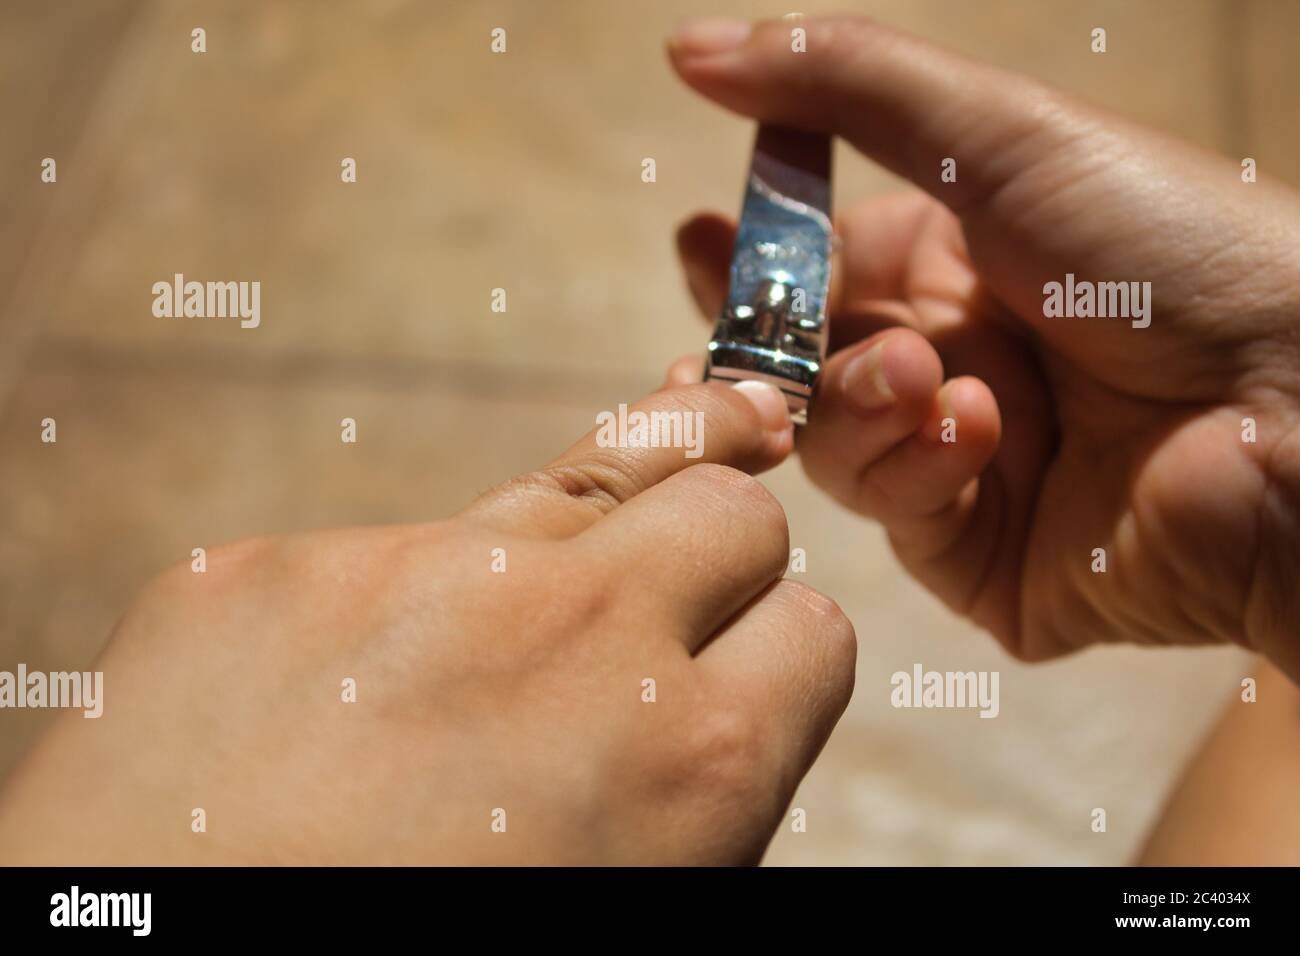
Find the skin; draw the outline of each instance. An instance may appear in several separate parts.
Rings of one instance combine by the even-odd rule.
[[[211,552],[204,575],[179,565],[149,585],[120,622],[96,668],[104,671],[104,716],[94,721],[67,710],[16,769],[0,797],[0,847],[8,864],[727,864],[756,862],[851,695],[856,648],[853,627],[831,599],[782,578],[789,552],[785,515],[777,501],[749,474],[779,463],[794,443],[784,400],[769,386],[741,391],[712,383],[657,393],[632,408],[704,413],[704,458],[692,461],[679,449],[599,448],[592,433],[550,465],[497,487],[450,520],[430,524],[332,531],[247,541]],[[506,573],[490,570],[495,548],[506,549]],[[190,830],[195,807],[206,811],[206,833]],[[356,680],[356,703],[342,702],[342,681]],[[506,832],[491,830],[495,809],[506,810]],[[656,701],[642,701],[645,678],[656,681]]]
[[[1186,768],[1139,857],[1142,865],[1163,866],[1300,866],[1300,822],[1294,810],[1300,791],[1300,691],[1272,666],[1262,663],[1257,672],[1257,700],[1246,704],[1238,692],[1226,704],[1223,717]]]
[[[684,361],[640,408],[704,412],[707,440],[700,464],[671,449],[600,449],[591,434],[546,468],[505,483],[447,522],[257,539],[211,553],[206,575],[179,566],[150,584],[121,621],[101,659],[107,699],[99,721],[65,712],[0,792],[0,843],[8,863],[740,863],[757,861],[852,692],[854,629],[830,599],[782,579],[789,543],[781,506],[751,477],[791,452],[793,431],[775,392],[692,385],[700,366]],[[1235,642],[1261,651],[1293,680],[1300,674],[1296,596],[1300,515],[1297,199],[1275,183],[1241,184],[1237,164],[1204,155],[1020,78],[968,62],[862,19],[806,19],[808,54],[791,56],[787,24],[693,23],[672,40],[671,61],[691,87],[746,116],[836,133],[922,190],[872,201],[840,217],[831,357],[799,452],[811,478],[848,506],[882,521],[904,566],[948,604],[986,627],[1018,657],[1040,660],[1098,641]],[[1269,671],[1257,705],[1237,705],[1190,770],[1145,853],[1146,862],[1189,862],[1190,837],[1223,827],[1207,845],[1225,861],[1244,845],[1296,846],[1300,839],[1254,821],[1290,812],[1234,778],[1300,791],[1294,766],[1273,754],[1297,741],[1294,690]],[[1157,307],[1152,325],[1042,318],[1042,285],[1072,272],[1081,279],[1151,281]],[[734,225],[708,214],[683,226],[679,239],[692,290],[710,317],[721,304]],[[958,183],[939,181],[943,158],[958,159]],[[1241,442],[1241,418],[1257,419],[1258,442]],[[958,441],[939,442],[941,419],[957,420]],[[1095,547],[1107,549],[1107,574],[1089,572]],[[192,808],[207,811],[207,833],[191,832]],[[508,572],[490,571],[493,548],[506,549]],[[357,703],[339,699],[345,677],[357,680]],[[507,811],[507,832],[491,831],[494,809]],[[641,701],[645,677],[656,680],[656,703]]]
[[[837,219],[841,244],[831,311],[832,348],[809,425],[799,437],[800,458],[812,480],[849,508],[881,521],[903,566],[949,606],[989,630],[1012,653],[1025,660],[1049,659],[1099,641],[1155,644],[1236,643],[1261,652],[1293,680],[1300,678],[1300,206],[1294,192],[1266,178],[1243,184],[1239,163],[1196,150],[1017,75],[974,63],[863,18],[806,18],[807,53],[792,54],[789,22],[698,21],[676,34],[668,49],[672,64],[689,87],[733,111],[767,122],[833,133],[919,188],[854,206]],[[1043,317],[1044,285],[1069,274],[1090,281],[1150,281],[1154,306],[1149,329],[1116,319]],[[689,282],[707,318],[718,314],[735,227],[726,217],[703,213],[682,226],[679,243]],[[669,372],[674,383],[699,377],[699,360],[685,360]],[[944,417],[956,419],[956,443],[937,440]],[[957,161],[957,182],[941,182],[942,161]],[[1106,574],[1091,572],[1095,548],[1107,551]],[[1257,421],[1257,442],[1241,440],[1245,416]]]

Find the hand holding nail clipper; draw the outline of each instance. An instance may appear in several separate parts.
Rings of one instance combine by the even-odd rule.
[[[883,522],[902,565],[948,605],[988,629],[1016,656],[1039,661],[1097,642],[1181,643],[1236,642],[1264,653],[1294,679],[1300,678],[1300,352],[1300,205],[1294,192],[1264,178],[1243,177],[1240,163],[1185,146],[1028,79],[972,62],[864,18],[801,18],[805,52],[792,51],[790,22],[692,21],[670,43],[671,60],[683,80],[700,94],[758,122],[841,138],[916,187],[841,211],[836,223],[839,243],[826,310],[831,343],[798,452],[809,477],[845,506]],[[689,283],[707,320],[735,309],[727,291],[746,243],[748,207],[738,229],[725,215],[701,214],[681,227],[679,244]],[[672,367],[669,382],[699,380],[702,363],[691,357]]]

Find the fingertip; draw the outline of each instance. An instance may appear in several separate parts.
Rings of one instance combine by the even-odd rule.
[[[791,431],[793,427],[785,397],[776,387],[765,382],[754,380],[744,380],[736,383],[732,386],[733,390],[741,395],[753,408],[764,431],[779,434]]]
[[[703,382],[703,377],[705,361],[701,356],[692,354],[680,357],[670,365],[667,371],[665,380],[661,388],[671,388]]]
[[[747,380],[728,385],[718,382],[708,383],[708,387],[716,387],[742,399],[750,413],[749,417],[761,435],[759,442],[763,468],[772,467],[781,462],[790,455],[794,447],[794,426],[790,416],[787,400],[780,390],[767,383],[754,380]]]
[[[859,415],[869,416],[890,408],[916,409],[926,407],[933,403],[942,383],[942,363],[932,345],[917,332],[906,329],[890,329],[871,337],[838,355],[831,376],[831,394]]]
[[[790,455],[794,447],[794,427],[785,397],[777,388],[766,383],[752,380],[730,384],[717,380],[696,381],[664,389],[677,392],[669,401],[704,413],[703,432],[704,461],[727,465],[752,474],[774,467]]]
[[[938,392],[931,413],[921,433],[934,442],[957,443],[991,452],[1000,443],[1001,429],[1001,417],[996,398],[987,384],[975,376],[959,376],[945,382]]]

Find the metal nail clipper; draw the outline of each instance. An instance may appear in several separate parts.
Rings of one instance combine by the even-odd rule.
[[[783,391],[794,423],[803,425],[825,357],[827,337],[826,309],[832,248],[832,226],[830,216],[830,136],[761,125],[757,135],[730,270],[729,292],[708,347],[705,378],[726,381],[762,380]]]

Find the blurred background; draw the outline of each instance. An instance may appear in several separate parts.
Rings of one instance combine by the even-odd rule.
[[[255,533],[445,517],[486,487],[549,458],[594,425],[594,414],[655,388],[670,360],[703,347],[708,328],[696,318],[674,260],[673,227],[697,207],[737,212],[753,128],[692,95],[671,76],[661,44],[676,20],[696,12],[756,16],[848,10],[867,13],[977,57],[1033,75],[1231,157],[1256,157],[1261,172],[1300,183],[1300,131],[1292,120],[1300,4],[1266,0],[889,0],[789,6],[723,0],[444,2],[164,2],[3,0],[0,21],[0,669],[86,669],[137,587],[192,551]],[[807,811],[807,833],[779,833],[769,864],[1117,864],[1129,861],[1181,764],[1252,664],[1239,651],[1100,649],[1049,665],[1020,666],[901,575],[877,530],[816,494],[793,462],[764,479],[788,508],[793,544],[808,552],[807,582],[839,600],[857,626],[861,647],[857,695],[795,803]],[[1001,715],[891,709],[889,676],[918,662],[928,669],[1001,671]],[[194,280],[260,280],[262,324],[154,318],[151,285],[179,272]],[[898,187],[890,176],[843,150],[836,155],[838,206]],[[12,765],[51,713],[9,710],[0,715],[0,776]],[[1108,53],[1090,53],[1090,30],[1107,28]],[[357,159],[358,183],[340,183],[341,158]],[[507,54],[488,51],[492,28],[507,29]],[[340,443],[341,418],[358,421],[357,444]],[[42,158],[57,159],[58,184],[40,182]],[[1107,808],[1108,832],[1091,832],[1092,807]],[[190,53],[192,28],[207,30],[207,53]],[[45,417],[57,419],[57,444],[40,442]],[[490,311],[494,287],[507,289],[508,312]],[[657,160],[657,182],[640,181],[645,157]]]

